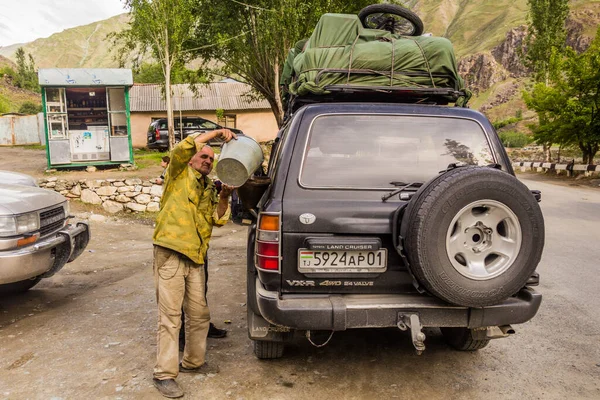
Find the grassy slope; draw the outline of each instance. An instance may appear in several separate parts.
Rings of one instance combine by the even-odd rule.
[[[9,112],[17,112],[23,102],[30,101],[37,104],[41,104],[41,96],[37,93],[17,88],[13,86],[7,81],[0,77],[0,103],[7,103]],[[0,56],[0,68],[7,66],[15,69],[16,65],[7,58]]]
[[[583,23],[584,27],[583,34],[592,37],[594,37],[600,23],[600,0],[571,0],[570,2],[571,16],[578,21]],[[590,16],[595,14],[595,17]]]
[[[26,52],[32,54],[39,68],[50,68],[54,67],[63,68],[80,68],[84,67],[93,68],[114,68],[119,66],[113,58],[112,46],[106,37],[109,33],[121,30],[125,26],[127,19],[127,14],[123,14],[105,20],[82,26],[65,30],[59,33],[54,34],[47,38],[38,39],[32,42],[23,45]],[[13,59],[15,52],[19,45],[5,47],[0,49],[0,55]]]
[[[0,55],[0,68],[4,67],[6,66],[14,69],[16,66],[14,62],[13,62],[9,59],[5,57]]]
[[[460,1],[450,0],[415,0],[413,8],[424,20],[425,30],[432,33],[436,36],[444,36],[453,42],[458,57],[492,49],[503,41],[507,31],[517,26],[524,24],[526,20],[527,8],[526,0],[464,0]]]
[[[0,78],[0,98],[4,99],[8,102],[9,106],[9,112],[17,112],[23,102],[29,101],[37,104],[41,104],[41,95],[37,93],[26,90],[20,89],[8,84]]]

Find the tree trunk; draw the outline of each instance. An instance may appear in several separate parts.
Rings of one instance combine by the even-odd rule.
[[[167,113],[168,141],[169,143],[169,151],[172,150],[175,144],[174,125],[173,106],[172,102],[171,87],[171,60],[169,51],[168,34],[165,35],[166,40],[165,45],[165,61],[164,59],[165,67],[165,90]]]
[[[584,165],[587,164],[593,164],[593,158],[595,154],[595,151],[593,155],[592,152],[592,147],[588,144],[581,142],[579,142],[579,147],[582,152],[582,162]]]
[[[550,144],[546,143],[543,143],[543,149],[545,156],[545,162],[550,162],[552,161],[551,148],[551,142]]]
[[[272,104],[272,106],[278,126],[281,127],[283,120],[285,110],[283,110],[283,105],[281,101],[281,97],[279,83],[280,78],[279,77],[279,64],[277,55],[273,64],[273,68],[275,76],[274,83],[274,101],[275,109]]]
[[[283,124],[284,111],[280,99],[278,102],[274,99],[268,99],[275,117],[278,127],[281,127]]]

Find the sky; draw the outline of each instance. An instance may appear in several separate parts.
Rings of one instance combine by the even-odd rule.
[[[40,38],[44,38],[66,29],[102,20],[125,12],[122,0],[0,0],[0,47],[20,43],[25,43]]]

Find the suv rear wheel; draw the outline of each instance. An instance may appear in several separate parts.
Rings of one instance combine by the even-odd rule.
[[[254,352],[256,357],[260,359],[274,359],[281,358],[283,354],[284,348],[284,342],[264,341],[254,341]]]
[[[486,347],[490,341],[490,339],[477,340],[473,338],[473,330],[468,328],[441,328],[441,331],[447,343],[456,350],[463,351],[475,351]]]

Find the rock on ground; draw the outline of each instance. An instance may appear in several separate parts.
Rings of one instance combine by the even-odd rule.
[[[97,205],[102,204],[102,200],[100,198],[96,193],[91,190],[87,189],[84,189],[81,194],[81,201],[85,203],[91,204],[95,204]]]
[[[144,205],[133,202],[130,202],[126,204],[126,206],[127,208],[133,211],[142,212],[146,211],[146,206]]]
[[[108,212],[113,214],[124,210],[124,208],[123,204],[110,200],[106,200],[102,205],[104,209]]]

